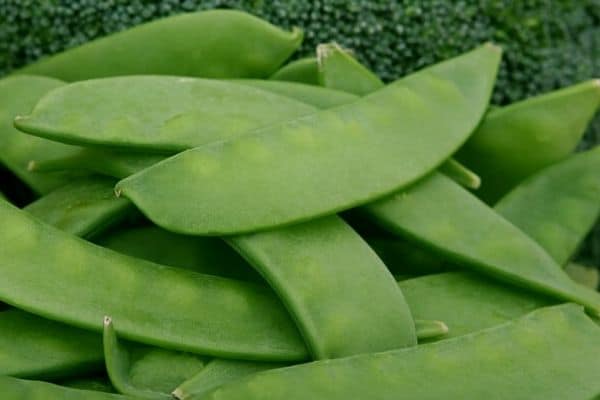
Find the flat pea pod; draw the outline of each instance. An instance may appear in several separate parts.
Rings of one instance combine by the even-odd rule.
[[[7,228],[0,231],[0,300],[30,312],[87,329],[102,331],[102,315],[110,314],[119,325],[122,336],[127,339],[161,347],[229,358],[281,361],[304,360],[307,356],[306,350],[298,333],[284,308],[268,289],[261,286],[164,266],[125,256],[69,235],[36,220],[0,199],[0,219]]]
[[[313,57],[306,57],[290,62],[279,69],[269,77],[270,80],[295,82],[312,85],[319,85],[318,73],[317,58]]]
[[[327,359],[416,345],[417,341],[414,323],[409,309],[392,276],[376,255],[355,231],[337,216],[330,216],[308,222],[272,230],[230,237],[226,239],[265,279],[276,292],[294,319],[314,359]]]
[[[488,204],[493,204],[516,185],[531,174],[568,156],[578,144],[587,126],[600,106],[600,79],[585,82],[502,107],[491,110],[478,128],[456,155],[457,159],[478,173],[482,179],[482,185],[476,194]]]
[[[113,190],[114,183],[113,179],[98,177],[89,177],[75,180],[51,192],[25,207],[26,211],[45,222],[73,235],[89,238],[96,235],[135,211],[131,203],[123,199],[115,198]]]
[[[494,207],[495,211],[519,228],[543,247],[559,265],[564,265],[573,255],[600,215],[600,145],[596,148],[570,156],[560,162],[540,170],[521,183],[501,199]]]
[[[116,191],[131,199],[145,215],[158,225],[175,232],[200,235],[223,235],[249,232],[298,222],[348,209],[383,196],[411,183],[435,168],[454,151],[476,126],[487,105],[500,57],[498,48],[488,44],[463,55],[413,74],[355,102],[323,111],[257,131],[253,134],[188,150],[118,182]],[[244,208],[238,207],[243,199]]]
[[[6,399],[15,400],[38,400],[49,399],[72,400],[133,400],[136,398],[97,391],[76,389],[39,381],[32,381],[3,376],[0,376],[0,392]]]
[[[250,86],[295,99],[318,108],[329,108],[349,103],[358,99],[358,97],[352,94],[338,90],[316,86],[293,82],[287,82],[264,80],[252,80],[246,79],[244,80],[235,80],[236,83]]]
[[[217,389],[207,396],[191,397],[214,400],[263,399],[267,392],[270,400],[323,399],[331,400],[357,398],[379,400],[397,398],[424,399],[508,399],[522,400],[549,399],[591,399],[600,392],[600,383],[597,378],[600,362],[597,352],[600,342],[599,328],[577,305],[569,304],[538,310],[513,322],[458,338],[406,349],[316,362],[258,373]]]
[[[408,189],[368,205],[362,208],[372,219],[391,232],[423,244],[462,266],[545,294],[566,301],[572,301],[584,305],[590,312],[600,315],[600,294],[573,283],[559,266],[538,244],[467,191],[448,178],[437,172]]]
[[[37,194],[43,194],[66,183],[71,179],[73,174],[57,173],[39,175],[31,173],[27,169],[28,162],[33,159],[57,158],[69,156],[77,149],[60,143],[55,143],[44,139],[22,134],[14,128],[13,123],[15,116],[29,112],[41,97],[48,92],[65,84],[58,80],[44,77],[32,76],[8,77],[0,80],[0,150],[0,163],[3,164]]]
[[[161,19],[110,35],[41,60],[22,69],[18,73],[38,74],[53,77],[67,81],[77,81],[95,78],[123,75],[152,74],[221,78],[263,78],[272,74],[298,47],[302,40],[302,31],[295,29],[291,32],[284,31],[258,18],[246,13],[232,10],[213,10],[182,14]]]
[[[103,369],[102,339],[95,333],[71,327],[18,310],[13,309],[0,312],[0,375],[5,375],[19,377],[49,379],[100,371]]]
[[[15,118],[15,125],[18,129],[31,134],[66,143],[125,148],[149,152],[175,152],[212,142],[230,139],[261,127],[312,113],[314,108],[298,101],[259,89],[226,81],[170,76],[153,76],[149,75],[96,79],[69,84],[50,92],[39,101],[28,116]]]

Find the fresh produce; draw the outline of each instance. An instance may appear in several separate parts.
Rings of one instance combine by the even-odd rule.
[[[0,393],[12,398],[119,399],[251,399],[446,398],[589,399],[599,395],[600,295],[595,289],[597,278],[571,260],[600,213],[600,148],[573,154],[574,146],[600,106],[600,87],[595,79],[501,108],[489,107],[502,50],[489,42],[387,84],[336,42],[319,44],[314,57],[281,65],[300,44],[301,32],[287,32],[249,15],[231,11],[212,11],[169,18],[128,30],[41,61],[0,81],[0,158],[13,179],[0,185],[0,287]],[[484,167],[492,164],[508,173],[491,175]],[[527,151],[537,154],[526,163],[518,162]],[[37,199],[25,202],[22,190]],[[22,209],[10,203],[20,197]]]

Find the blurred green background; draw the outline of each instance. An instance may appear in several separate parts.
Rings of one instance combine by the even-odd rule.
[[[505,53],[493,99],[494,104],[505,104],[593,77],[600,77],[600,0],[405,0],[401,1],[365,0],[292,0],[285,1],[213,0],[0,0],[0,76],[46,55],[56,53],[85,42],[156,18],[191,11],[216,8],[233,8],[245,10],[282,27],[298,26],[305,31],[305,42],[295,57],[313,55],[316,44],[334,40],[353,50],[359,59],[387,81],[395,79],[421,67],[457,54],[489,39],[503,46]],[[578,257],[582,262],[600,267],[600,224],[597,224]],[[596,117],[580,148],[586,148],[600,141],[600,117]]]

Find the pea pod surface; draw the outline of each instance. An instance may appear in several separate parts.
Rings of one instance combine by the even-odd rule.
[[[293,61],[283,66],[270,76],[269,80],[295,82],[312,85],[319,85],[318,72],[318,60],[314,57],[307,57]]]
[[[72,400],[135,400],[134,397],[125,396],[97,391],[76,389],[56,385],[44,382],[23,380],[10,377],[0,376],[0,392],[6,399],[15,400],[49,399]]]

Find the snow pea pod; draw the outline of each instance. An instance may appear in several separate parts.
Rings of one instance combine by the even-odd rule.
[[[100,177],[88,177],[74,181],[53,191],[25,207],[26,211],[45,222],[73,235],[89,238],[101,232],[136,210],[131,203],[115,197],[113,192],[114,180]]]
[[[319,85],[318,73],[317,58],[313,57],[306,57],[290,62],[282,67],[270,76],[270,80],[295,82],[312,85]]]
[[[291,32],[284,31],[250,14],[231,10],[213,10],[177,15],[146,23],[130,29],[107,36],[47,58],[23,68],[18,72],[49,76],[68,81],[76,81],[109,76],[144,74],[177,75],[218,78],[261,78],[269,76],[297,49],[302,40],[302,32],[296,29]]]
[[[457,159],[480,175],[483,183],[476,195],[489,204],[493,204],[517,184],[531,174],[568,156],[578,144],[587,126],[600,106],[600,80],[591,80],[490,111],[480,126],[456,155]]]
[[[38,102],[29,116],[15,118],[15,126],[25,132],[50,139],[67,143],[126,148],[149,152],[175,152],[213,142],[233,138],[254,129],[314,112],[314,108],[298,101],[259,89],[226,81],[166,76],[129,76],[76,82],[51,91]]]
[[[436,167],[456,149],[476,126],[487,105],[500,57],[500,50],[489,43],[463,55],[415,73],[355,102],[319,112],[257,131],[253,134],[188,150],[118,182],[116,190],[132,200],[157,225],[176,232],[201,235],[221,235],[247,232],[294,223],[350,208],[383,196],[411,183]]]
[[[0,376],[0,392],[6,399],[15,400],[28,400],[49,399],[72,400],[135,400],[134,397],[120,395],[89,390],[74,389],[40,381],[30,381],[4,376]]]
[[[600,315],[600,294],[573,283],[559,266],[538,244],[467,191],[448,178],[437,172],[408,189],[368,205],[362,208],[373,220],[391,232],[423,244],[460,265],[545,294],[562,300],[580,303],[593,313]]]
[[[71,327],[18,310],[14,309],[0,312],[0,375],[6,375],[31,378],[54,378],[99,371],[103,369],[102,339],[95,333]]]
[[[269,290],[261,286],[168,267],[121,255],[67,234],[34,219],[0,199],[0,219],[7,228],[0,231],[0,300],[30,312],[92,330],[102,330],[102,315],[110,313],[118,324],[124,338],[166,348],[232,358],[278,361],[283,360],[302,360],[307,357],[306,350],[286,311]]]
[[[324,399],[330,400],[360,398],[378,400],[397,398],[424,399],[475,399],[479,398],[527,400],[544,399],[591,399],[600,392],[600,382],[597,378],[600,362],[597,352],[600,342],[599,328],[578,306],[569,304],[539,310],[515,321],[490,329],[453,339],[406,349],[316,362],[258,373],[219,388],[208,395],[190,398],[211,400],[264,399],[267,392],[269,400]]]
[[[41,97],[49,91],[65,84],[61,81],[49,78],[33,76],[21,76],[0,79],[0,163],[3,164],[38,194],[43,194],[66,183],[71,179],[73,174],[57,173],[39,175],[31,173],[27,169],[28,162],[33,159],[40,159],[65,157],[71,155],[76,148],[23,134],[14,128],[13,123],[15,116],[29,112]]]
[[[494,207],[497,212],[528,235],[543,247],[560,266],[566,264],[600,215],[600,145],[594,149],[571,156],[560,162],[539,171],[521,183],[500,200]]]
[[[356,232],[337,216],[331,216],[300,224],[261,232],[230,237],[226,239],[265,279],[276,292],[294,319],[314,359],[335,358],[416,345],[417,341],[414,323],[409,309],[392,276],[381,261]]]

